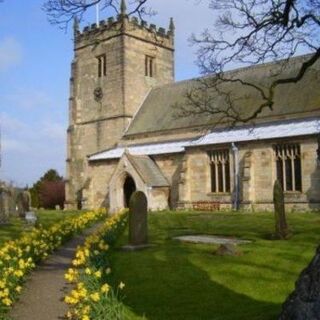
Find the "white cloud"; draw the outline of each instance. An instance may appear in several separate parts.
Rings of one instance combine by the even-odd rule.
[[[14,152],[18,154],[19,154],[31,151],[29,146],[24,142],[13,138],[3,138],[2,141],[2,150],[4,153],[9,152]]]
[[[22,58],[22,48],[18,41],[16,40],[12,37],[7,37],[0,40],[0,72],[9,69],[9,68],[17,65],[21,62]]]
[[[38,91],[32,88],[28,89],[22,89],[20,88],[14,92],[6,95],[2,97],[4,102],[4,104],[20,108],[29,109],[40,108],[44,109],[52,106],[53,104],[51,99],[47,93],[40,90]]]
[[[61,123],[55,122],[57,123],[51,122],[44,122],[42,128],[43,128],[42,131],[45,136],[47,136],[48,139],[59,140],[64,141],[66,138],[66,130],[65,126]]]
[[[5,132],[11,132],[19,130],[20,131],[25,129],[26,127],[26,125],[21,121],[15,118],[4,112],[0,113],[0,118],[1,130]]]

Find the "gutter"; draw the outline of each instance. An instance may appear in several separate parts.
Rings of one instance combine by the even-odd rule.
[[[234,164],[233,168],[234,170],[234,183],[233,202],[233,209],[235,210],[239,210],[240,198],[240,194],[239,175],[239,150],[235,143],[233,141],[231,145],[232,148]]]

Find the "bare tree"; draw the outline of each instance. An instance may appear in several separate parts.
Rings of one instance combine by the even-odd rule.
[[[122,0],[48,0],[44,3],[43,7],[49,19],[50,23],[58,25],[62,28],[66,29],[70,23],[72,21],[76,18],[77,20],[81,21],[90,8],[99,5],[100,10],[118,14],[125,11],[127,15],[137,14],[142,20],[142,16],[153,14],[152,10],[146,6],[147,0],[134,0],[130,2],[130,10],[127,12],[126,1]]]
[[[186,95],[186,104],[178,106],[178,116],[188,116],[198,114],[215,115],[217,122],[226,121],[232,124],[250,122],[266,109],[273,110],[277,89],[283,85],[297,83],[305,76],[320,57],[320,0],[210,0],[210,8],[220,13],[212,29],[207,29],[199,37],[193,36],[191,40],[198,48],[198,64],[203,75],[215,74],[215,76],[205,77],[199,80],[196,86],[188,91]],[[268,79],[261,83],[247,77],[245,72],[228,72],[231,68],[255,65],[276,60],[282,60],[273,66]],[[286,72],[290,58],[302,53],[311,53],[299,61],[294,74]],[[248,111],[243,112],[243,99],[249,99],[253,97],[256,105]],[[241,95],[236,95],[234,88],[241,86]]]
[[[207,29],[200,37],[192,36],[191,40],[198,48],[198,64],[203,75],[215,74],[215,77],[205,77],[199,80],[197,86],[186,93],[186,104],[177,106],[177,116],[188,116],[196,114],[202,114],[215,115],[217,123],[227,121],[232,124],[250,122],[266,109],[273,110],[276,91],[282,85],[299,82],[320,57],[320,0],[199,0],[209,2],[210,8],[219,14],[213,29]],[[122,0],[47,0],[43,6],[51,22],[65,28],[73,18],[82,19],[89,8],[98,4],[101,10],[112,11],[118,14],[125,11],[127,15],[137,14],[141,18],[146,15],[154,14],[148,6],[149,0],[131,0],[130,5],[130,10],[126,10],[126,1]],[[262,84],[247,78],[242,78],[240,73],[227,71],[232,68],[240,66],[250,66],[281,59],[283,60],[271,69],[269,79]],[[290,58],[300,53],[307,53],[311,54],[301,61],[294,75],[286,72]],[[255,107],[244,113],[241,104],[250,96],[255,97]],[[240,86],[244,87],[240,96],[235,95],[236,90],[230,90]]]

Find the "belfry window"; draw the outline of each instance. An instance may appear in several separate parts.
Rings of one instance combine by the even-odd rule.
[[[155,60],[154,58],[149,56],[145,56],[145,76],[150,77],[154,77],[154,60]]]
[[[275,153],[277,173],[277,178],[281,184],[283,191],[302,191],[301,170],[301,160],[300,145],[296,144],[283,144],[281,145],[277,145],[274,147]]]
[[[98,63],[98,76],[99,78],[103,76],[106,76],[106,70],[107,72],[106,63],[106,55],[104,54],[102,55],[101,55],[97,57]]]
[[[216,193],[225,193],[230,192],[230,170],[229,149],[219,150],[212,151],[208,153],[210,163],[211,179],[211,192]]]

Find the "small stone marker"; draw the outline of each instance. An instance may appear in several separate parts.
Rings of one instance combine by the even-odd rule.
[[[236,244],[228,243],[226,244],[221,244],[217,250],[216,253],[216,255],[223,256],[240,256],[243,254],[241,250],[238,248]]]
[[[129,245],[135,246],[146,245],[148,241],[147,226],[147,199],[144,193],[140,191],[135,191],[132,195],[129,202]]]
[[[37,219],[37,217],[34,212],[30,211],[28,211],[27,213],[26,211],[25,218],[26,222],[29,224],[34,225],[36,223]]]

